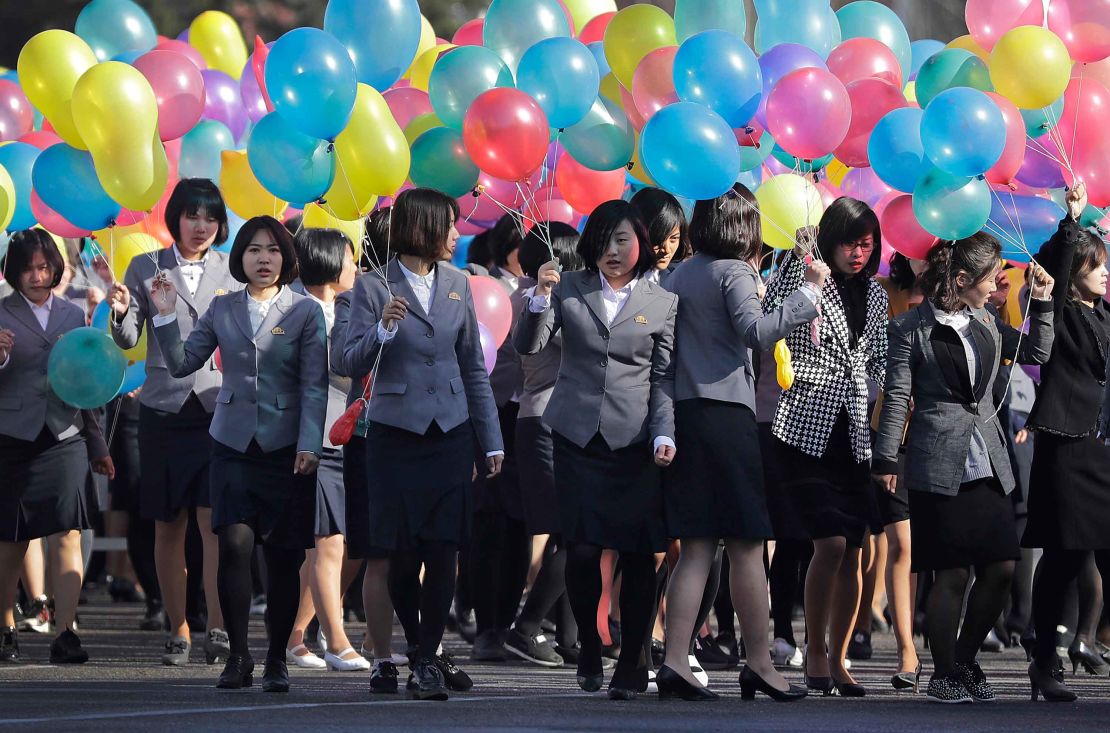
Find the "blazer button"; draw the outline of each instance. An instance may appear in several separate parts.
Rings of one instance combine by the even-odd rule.
[[[610,335],[608,334],[603,334],[603,339],[607,341],[610,339]]]
[[[978,403],[976,402],[972,402],[974,403],[970,403],[969,408],[972,410],[977,410],[978,408]]]
[[[429,338],[433,338],[434,334],[432,331],[428,331],[427,333],[426,331],[426,337]]]
[[[604,386],[598,388],[598,392],[599,394],[603,394],[605,393],[605,389]]]
[[[608,362],[607,359],[602,359],[600,362],[600,366],[602,367],[606,367]]]
[[[434,366],[435,362],[435,361],[431,359],[427,359],[425,363],[429,366]]]
[[[434,394],[436,390],[435,386],[431,386],[427,388],[427,392],[430,394]]]

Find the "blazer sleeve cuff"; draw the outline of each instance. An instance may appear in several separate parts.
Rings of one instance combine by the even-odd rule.
[[[1043,299],[1031,298],[1030,303],[1030,313],[1049,314],[1053,312],[1053,302],[1051,298]]]
[[[898,464],[896,460],[878,458],[874,458],[872,462],[872,474],[883,474],[896,475],[898,471]]]

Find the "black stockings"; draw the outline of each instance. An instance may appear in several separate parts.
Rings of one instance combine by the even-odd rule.
[[[1035,660],[1040,668],[1053,669],[1057,662],[1056,644],[1057,626],[1062,620],[1068,586],[1080,576],[1091,552],[1081,550],[1065,550],[1046,548],[1043,553],[1038,569],[1033,589],[1033,613],[1036,633]],[[1110,577],[1110,551],[1103,550],[1094,553],[1098,568],[1104,577]]]
[[[409,645],[416,647],[412,654],[413,661],[431,661],[437,653],[442,639],[455,590],[458,548],[454,543],[421,541],[417,547],[395,551],[391,557],[388,578],[390,596],[402,622]],[[419,576],[422,565],[424,570],[423,584]]]
[[[935,571],[934,582],[928,597],[927,618],[930,647],[936,676],[946,676],[954,673],[954,664],[974,661],[981,645],[1003,610],[1008,598],[1014,570],[1014,561],[1003,561],[975,567],[975,580],[967,599],[962,628],[960,618],[970,574],[970,568],[957,568]]]

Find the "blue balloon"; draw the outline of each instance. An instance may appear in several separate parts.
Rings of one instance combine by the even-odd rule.
[[[90,46],[99,62],[115,59],[126,52],[144,53],[154,48],[157,43],[157,32],[148,14],[132,0],[92,0],[80,11],[73,31]]]
[[[16,69],[8,69],[0,72],[0,80],[5,80],[10,81],[14,83],[19,84],[19,78]]]
[[[32,183],[41,201],[77,227],[89,230],[102,229],[112,224],[119,215],[121,207],[105,192],[98,179],[91,153],[73,148],[64,143],[58,143],[40,152],[34,164],[32,174]]]
[[[922,66],[930,57],[946,48],[946,44],[940,41],[932,39],[925,39],[911,42],[911,68],[908,81],[915,80]]]
[[[603,41],[596,41],[588,44],[587,47],[593,55],[599,71],[599,78],[603,78],[612,71],[605,55]]]
[[[329,0],[325,11],[323,28],[345,46],[355,67],[358,81],[369,85],[380,92],[384,92],[402,77],[414,60],[419,44],[421,32],[421,14],[417,0],[390,0],[386,2],[367,2],[363,0]]]
[[[134,391],[142,387],[146,379],[145,360],[132,363],[125,368],[123,382],[118,391],[117,395],[125,395]]]
[[[13,181],[15,192],[15,205],[12,219],[7,230],[14,232],[32,227],[36,222],[31,206],[32,172],[35,161],[40,153],[39,149],[27,143],[19,142],[10,142],[0,146],[0,165],[6,169]]]
[[[467,257],[470,245],[474,238],[474,235],[463,235],[458,238],[452,257],[452,264],[460,268],[464,268],[467,264]]]
[[[581,121],[590,110],[598,94],[601,74],[594,56],[586,46],[576,39],[557,37],[540,41],[527,50],[521,59],[517,72],[517,87],[532,96],[544,111],[553,129],[567,128]]]
[[[79,409],[96,409],[108,403],[119,391],[123,383],[127,362],[126,356],[116,345],[106,331],[91,327],[82,327],[65,333],[54,345],[48,358],[47,371],[47,380],[54,393],[65,403]]]
[[[181,178],[197,177],[218,181],[222,168],[221,151],[237,149],[233,135],[226,125],[216,120],[201,120],[187,133],[182,137],[179,164],[179,173]]]
[[[332,140],[345,128],[353,109],[357,92],[357,79],[354,65],[344,46],[333,35],[315,28],[302,27],[289,31],[276,41],[270,51],[265,68],[265,82],[276,111],[284,116],[293,128],[311,137]]]
[[[843,40],[859,37],[867,37],[881,41],[891,49],[897,57],[903,73],[903,78],[907,78],[912,68],[912,51],[909,36],[901,19],[892,9],[872,0],[858,0],[849,3],[836,12]]]
[[[569,37],[573,35],[567,16],[558,0],[491,0],[483,24],[483,44],[496,52],[515,74],[525,52],[541,40],[556,37]]]
[[[681,44],[675,55],[673,73],[676,91],[681,100],[705,105],[722,116],[731,127],[738,128],[747,124],[758,109],[763,89],[763,77],[757,57],[741,38],[722,30],[709,30],[693,36]]]
[[[514,87],[513,74],[497,54],[482,46],[463,46],[449,51],[436,62],[429,79],[428,94],[435,113],[446,126],[462,131],[465,114],[471,103],[482,93],[497,87]]]
[[[745,38],[747,19],[744,3],[733,0],[676,0],[674,18],[676,37],[680,44],[702,32],[715,29],[726,31],[740,38]]]
[[[259,182],[271,193],[281,199],[296,203],[316,202],[330,187],[336,174],[336,158],[326,141],[311,137],[297,131],[276,111],[262,118],[253,130],[247,149],[249,165]]]
[[[908,193],[913,191],[918,179],[932,167],[925,154],[921,139],[921,122],[924,112],[914,106],[894,110],[883,116],[875,126],[868,143],[868,158],[875,173],[882,181],[896,190]]]
[[[1052,200],[1034,196],[1002,195],[994,194],[990,216],[983,229],[998,238],[1002,245],[1004,258],[1021,262],[1028,262],[1052,236],[1056,233],[1059,223],[1065,216],[1065,209]]]
[[[983,179],[954,176],[934,167],[922,176],[913,191],[912,202],[914,213],[922,227],[931,234],[945,240],[959,240],[970,236],[981,230],[990,216],[992,204],[992,195],[989,187]]]
[[[741,170],[740,152],[734,133],[726,121],[710,109],[691,102],[678,102],[659,110],[644,127],[641,138],[644,164],[652,178],[663,188],[676,195],[696,200],[713,199],[730,189]]]
[[[110,307],[108,300],[106,299],[99,302],[92,312],[90,320],[90,325],[95,329],[107,331],[109,327]]]
[[[762,54],[779,45],[786,43],[803,45],[818,53],[822,59],[827,58],[829,54],[841,41],[841,28],[836,15],[831,9],[827,0],[755,0],[758,18],[755,28],[754,42],[755,50]]]
[[[924,111],[921,123],[921,139],[926,154],[935,166],[955,176],[971,177],[984,174],[1000,159],[1006,145],[1006,132],[1004,119],[996,104],[984,92],[964,87],[957,87],[945,91],[936,96]]]
[[[236,214],[229,208],[227,208],[228,224],[229,237],[227,241],[220,245],[213,245],[211,249],[229,254],[239,231],[246,222],[246,220]]]

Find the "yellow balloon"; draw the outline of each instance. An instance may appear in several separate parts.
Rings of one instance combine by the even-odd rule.
[[[85,41],[73,33],[61,30],[47,30],[32,37],[23,47],[18,58],[17,69],[20,84],[29,101],[45,116],[61,139],[73,147],[86,149],[74,120],[71,104],[74,89],[80,77],[98,63],[95,54]]]
[[[136,232],[120,236],[112,236],[107,240],[100,240],[101,248],[107,251],[113,274],[119,279],[123,278],[129,265],[136,256],[159,252],[163,247],[159,241],[150,235]]]
[[[225,72],[236,80],[240,78],[248,56],[246,45],[238,24],[230,15],[220,11],[205,11],[195,18],[189,28],[189,42],[203,57],[209,68]]]
[[[1005,312],[1005,321],[1014,328],[1021,328],[1023,321],[1021,309],[1021,298],[1017,297],[1025,283],[1026,270],[1018,267],[1003,270],[1010,284],[1010,295],[1006,301]]]
[[[356,264],[360,259],[362,248],[362,241],[365,235],[364,226],[364,219],[360,218],[352,221],[340,219],[327,210],[326,205],[323,207],[315,203],[309,203],[304,210],[301,226],[305,229],[337,229],[345,233],[354,245],[354,257]],[[378,197],[374,197],[375,204]]]
[[[640,134],[636,133],[633,149],[633,156],[631,162],[631,167],[627,170],[633,178],[642,183],[649,186],[657,186],[657,184],[649,173],[642,161],[641,138]]]
[[[645,55],[658,48],[677,45],[674,22],[670,15],[657,6],[637,4],[627,7],[617,13],[609,23],[604,36],[604,52],[613,73],[625,88],[631,89],[633,76],[636,68]]]
[[[991,52],[988,65],[991,79],[996,91],[1009,99],[1020,108],[1037,109],[1051,105],[1064,93],[1070,80],[1072,64],[1067,49],[1058,36],[1048,29],[1037,26],[1020,26],[1005,33],[999,40]]]
[[[986,63],[989,58],[989,53],[970,35],[965,35],[957,38],[947,44],[946,48],[966,50],[974,54]]]
[[[436,47],[437,43],[437,39],[434,29],[425,16],[421,15],[421,33],[417,48],[412,62],[409,68],[402,77],[405,79],[410,79],[416,65],[416,61],[419,60],[424,53]]]
[[[335,179],[325,198],[333,213],[341,219],[354,220],[367,215],[373,208],[377,196],[395,194],[407,179],[411,161],[409,144],[381,94],[368,85],[360,83],[351,117],[346,128],[336,138],[337,171]]]
[[[575,34],[579,33],[588,22],[599,15],[617,10],[614,0],[563,0],[563,4],[572,16]]]
[[[793,384],[795,376],[794,370],[792,364],[792,355],[784,339],[776,342],[774,349],[774,356],[776,363],[776,375],[777,381],[781,389],[785,390],[790,389]]]
[[[623,102],[621,92],[621,85],[613,73],[611,71],[601,79],[599,90],[599,94],[623,109]]]
[[[828,179],[834,186],[840,186],[847,174],[852,169],[835,158],[825,167],[825,172]]]
[[[763,239],[767,245],[777,249],[790,249],[794,247],[796,231],[805,227],[817,225],[823,212],[823,203],[820,193],[812,183],[801,176],[793,174],[783,174],[774,177],[762,184],[755,193],[759,206]]]
[[[916,92],[916,80],[907,83],[904,89],[904,96],[909,103],[916,106],[918,103]]]
[[[249,165],[246,151],[225,150],[220,153],[222,164],[219,185],[227,206],[235,213],[243,219],[266,215],[279,219],[287,207],[287,202],[278,199],[259,183]]]
[[[433,68],[441,56],[448,51],[457,47],[453,44],[448,43],[435,46],[417,56],[410,71],[410,86],[424,91],[428,91],[430,76]]]
[[[406,139],[410,145],[425,132],[436,127],[441,127],[446,126],[435,113],[426,113],[413,118],[405,128],[404,133]]]
[[[4,166],[0,165],[0,231],[6,230],[10,224],[14,215],[14,211],[16,204],[16,198],[14,182],[7,170]]]

